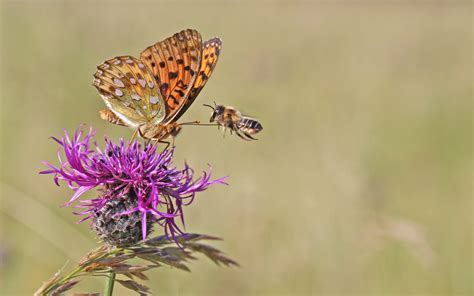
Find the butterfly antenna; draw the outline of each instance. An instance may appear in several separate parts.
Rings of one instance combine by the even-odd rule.
[[[187,122],[178,124],[181,126],[185,125],[189,125],[206,126],[217,126],[217,124],[208,124],[202,123],[199,121],[194,121],[190,122]]]

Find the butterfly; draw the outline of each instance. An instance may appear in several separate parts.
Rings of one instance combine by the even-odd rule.
[[[93,83],[108,108],[100,111],[101,118],[115,124],[134,128],[145,140],[155,140],[161,142],[169,136],[176,136],[181,129],[181,125],[176,122],[192,104],[210,77],[217,63],[222,46],[222,42],[217,36],[203,43],[200,34],[197,30],[186,29],[166,39],[148,47],[141,53],[139,59],[132,56],[119,56],[106,61],[97,67]]]

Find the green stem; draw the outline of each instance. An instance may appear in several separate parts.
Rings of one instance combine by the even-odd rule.
[[[104,296],[112,296],[113,292],[113,290],[115,279],[116,274],[112,271],[111,271],[108,273],[106,285],[104,291]]]

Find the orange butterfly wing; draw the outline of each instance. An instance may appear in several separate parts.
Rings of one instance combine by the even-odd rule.
[[[214,37],[204,43],[202,47],[202,52],[201,54],[202,58],[200,66],[199,71],[192,87],[182,107],[176,115],[171,119],[174,121],[178,120],[185,112],[191,105],[197,97],[204,86],[211,76],[216,65],[219,57],[222,46],[222,42],[220,38]],[[165,120],[169,118],[167,116]]]
[[[158,85],[165,102],[166,112],[166,116],[163,122],[170,122],[185,103],[195,81],[201,64],[202,43],[200,34],[195,30],[188,29],[175,34],[172,36],[145,49],[141,54],[140,58],[153,73],[154,78]]]

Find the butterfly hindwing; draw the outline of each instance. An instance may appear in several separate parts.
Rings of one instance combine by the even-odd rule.
[[[165,115],[165,104],[154,78],[151,72],[144,63],[134,57],[128,56],[121,56],[109,60],[98,66],[95,74],[94,85],[98,90],[106,104],[117,116],[129,126],[136,127],[145,123],[160,123],[163,119]]]
[[[188,29],[175,34],[172,36],[145,49],[141,54],[141,60],[150,68],[157,83],[166,105],[166,117],[164,121],[169,122],[182,107],[185,103],[190,90],[195,80],[200,66],[202,42],[200,34],[195,30]]]

